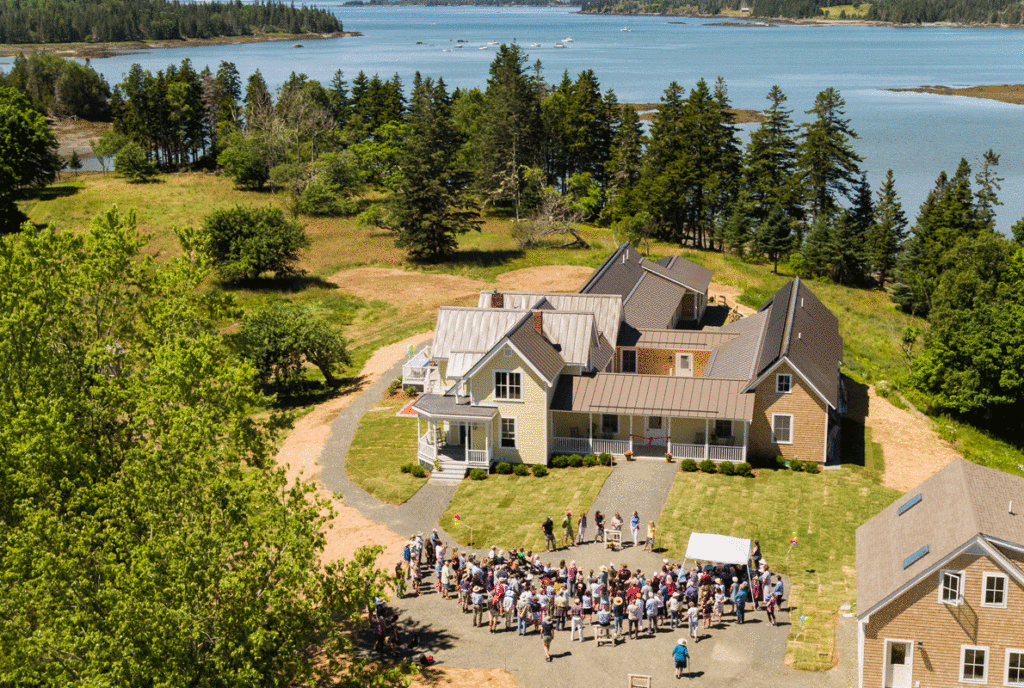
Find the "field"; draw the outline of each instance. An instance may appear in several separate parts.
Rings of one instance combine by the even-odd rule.
[[[345,460],[345,472],[348,479],[382,501],[392,504],[400,504],[408,500],[427,480],[399,471],[403,464],[416,463],[416,426],[415,419],[394,416],[409,399],[402,394],[392,398],[386,398],[363,416]]]
[[[863,3],[858,5],[842,5],[820,8],[826,19],[840,19],[845,12],[845,18],[852,19],[858,19],[864,17],[867,13],[871,6],[870,3]]]

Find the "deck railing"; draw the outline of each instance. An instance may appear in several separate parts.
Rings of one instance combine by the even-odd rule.
[[[743,447],[731,446],[719,446],[711,445],[709,448],[709,458],[715,462],[728,461],[736,463],[745,461],[743,454]]]
[[[402,380],[403,386],[412,385],[425,386],[430,372],[432,368],[429,364],[431,360],[430,351],[428,347],[414,354],[403,366],[403,376]]]
[[[553,444],[553,453],[563,453],[585,455],[592,453],[592,446],[589,438],[555,437]]]
[[[681,460],[689,459],[698,460],[704,460],[705,456],[705,445],[701,444],[671,443],[671,451],[674,458]]]

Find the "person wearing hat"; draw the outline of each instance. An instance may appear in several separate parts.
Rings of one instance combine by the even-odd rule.
[[[557,547],[553,532],[553,520],[551,516],[548,516],[541,526],[544,533],[547,550],[549,552],[554,551]]]
[[[483,594],[484,590],[481,586],[477,585],[472,588],[470,600],[473,610],[473,626],[475,627],[482,624],[483,613],[486,609],[486,600]]]
[[[670,628],[675,629],[679,624],[680,599],[681,597],[680,592],[676,591],[670,596],[668,606],[670,621]]]
[[[562,522],[563,540],[563,547],[570,547],[574,545],[574,534],[572,524],[572,516],[571,512],[566,512]]]
[[[672,652],[675,663],[675,673],[677,679],[681,678],[683,671],[688,669],[689,655],[685,638],[679,638]],[[687,672],[689,677],[692,678],[692,672]]]
[[[554,628],[552,620],[550,616],[546,615],[541,622],[540,626],[542,639],[546,661],[551,662],[552,658],[550,652],[550,647],[553,636],[553,632]]]
[[[621,635],[623,630],[623,621],[625,613],[625,601],[621,595],[617,595],[612,601],[612,614],[614,618],[616,636]]]

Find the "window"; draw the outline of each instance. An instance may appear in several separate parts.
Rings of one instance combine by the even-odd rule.
[[[786,414],[772,414],[772,439],[774,443],[783,444],[792,444],[792,415]]]
[[[500,446],[503,448],[509,448],[513,449],[517,448],[516,418],[502,418],[500,425]]]
[[[715,435],[718,437],[731,438],[733,433],[732,428],[732,420],[715,420]]]
[[[961,682],[978,683],[987,683],[988,647],[983,647],[963,645],[961,651]]]
[[[626,373],[637,373],[637,354],[636,350],[623,350],[621,353],[621,372]]]
[[[985,573],[983,576],[983,595],[981,605],[984,607],[992,607],[1003,608],[1007,607],[1006,600],[1007,576],[997,573]]]
[[[653,416],[648,418],[648,429],[653,430],[662,430],[662,417],[658,416]]]
[[[607,434],[618,434],[619,428],[619,419],[618,415],[612,415],[604,414],[602,417],[602,433]]]
[[[693,377],[693,366],[692,355],[688,353],[677,353],[675,358],[676,368],[675,372],[676,376],[685,377]]]
[[[964,573],[961,571],[941,571],[940,578],[939,601],[943,603],[959,605],[962,601],[963,593],[963,583]]]
[[[1024,649],[1016,648],[1006,649],[1006,673],[1004,683],[1008,686],[1024,686]]]
[[[495,398],[506,400],[522,400],[521,373],[517,372],[495,371]]]
[[[776,380],[776,389],[777,393],[783,393],[787,394],[792,392],[792,380],[790,374],[778,374]]]

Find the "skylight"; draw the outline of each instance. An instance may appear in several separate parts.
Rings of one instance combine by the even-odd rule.
[[[898,512],[898,516],[902,515],[913,507],[917,504],[922,501],[922,495],[923,494],[919,493],[913,497],[901,506],[899,507]]]
[[[904,560],[903,565],[903,569],[908,568],[930,552],[930,546],[925,545]]]

